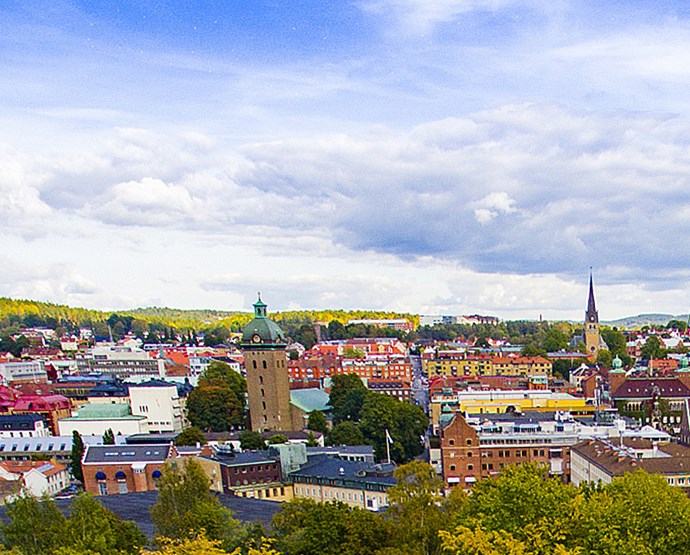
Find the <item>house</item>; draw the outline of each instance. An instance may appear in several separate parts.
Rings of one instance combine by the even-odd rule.
[[[22,488],[33,496],[40,497],[44,495],[53,496],[67,488],[70,482],[70,475],[66,466],[56,461],[28,461],[0,461],[0,478],[4,480],[18,481],[22,484]]]
[[[161,477],[161,470],[166,460],[178,456],[175,448],[172,444],[162,445],[158,444],[148,445],[128,445],[87,445],[82,462],[82,469],[84,477],[84,486],[86,491],[95,495],[121,494],[131,492],[151,491],[156,489],[156,480]]]
[[[616,477],[640,469],[652,474],[658,474],[664,477],[670,485],[690,488],[690,447],[668,441],[664,442],[640,438],[626,438],[619,441],[607,440],[590,440],[579,443],[571,448],[571,474],[572,482],[576,487],[585,482],[608,484]]]
[[[373,465],[366,462],[345,460],[325,455],[317,455],[297,470],[290,473],[289,477],[292,482],[295,497],[311,499],[320,502],[339,501],[354,507],[364,508],[378,512],[388,506],[388,489],[397,483],[393,475],[393,466],[388,464]]]
[[[0,416],[0,438],[29,437],[36,437],[49,436],[50,432],[42,416],[35,414],[6,414]]]
[[[17,398],[10,410],[12,414],[38,414],[42,416],[48,424],[52,435],[59,435],[58,421],[62,418],[70,416],[72,409],[72,404],[70,400],[64,396],[55,394],[47,395],[42,395],[35,394],[31,395],[22,395]]]
[[[212,455],[202,456],[198,459],[212,482],[212,489],[221,493],[229,493],[241,497],[248,497],[281,501],[289,500],[292,496],[292,489],[281,481],[280,457],[276,454],[271,454],[266,450],[235,452],[230,446],[220,445]]]

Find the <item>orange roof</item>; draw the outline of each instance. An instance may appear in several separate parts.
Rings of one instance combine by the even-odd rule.
[[[0,466],[8,472],[16,474],[23,474],[33,469],[37,470],[47,477],[67,470],[66,466],[53,460],[49,461],[34,461],[28,460],[26,461],[0,461]]]

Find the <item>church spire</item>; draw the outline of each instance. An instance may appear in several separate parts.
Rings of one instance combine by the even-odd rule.
[[[586,316],[586,322],[598,322],[598,313],[596,309],[595,299],[594,294],[592,272],[590,267],[589,293],[588,303],[587,307]]]

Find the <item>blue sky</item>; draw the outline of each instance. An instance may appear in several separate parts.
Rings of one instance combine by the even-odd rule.
[[[690,155],[690,8],[684,2],[601,2],[506,0],[362,0],[358,1],[147,2],[3,2],[0,9],[0,199],[0,288],[2,294],[107,309],[154,305],[248,309],[259,289],[273,309],[336,307],[386,309],[433,314],[487,313],[509,318],[582,318],[589,270],[592,265],[602,319],[646,312],[686,313],[689,308]]]

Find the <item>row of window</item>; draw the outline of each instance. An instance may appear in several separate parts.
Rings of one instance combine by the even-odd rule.
[[[268,464],[255,466],[243,467],[237,467],[233,468],[233,473],[235,474],[251,472],[255,472],[259,471],[260,472],[268,470],[278,470],[278,464],[276,463],[274,464]]]
[[[252,484],[253,485],[259,483],[270,483],[279,481],[279,476],[276,475],[271,477],[267,476],[265,477],[253,478],[250,480],[246,479],[240,480],[235,480],[233,485],[238,487],[244,485],[248,485]]]
[[[17,444],[12,444],[10,449],[7,449],[7,451],[15,452],[19,449]],[[0,443],[0,453],[6,450],[7,445],[3,443]],[[32,446],[29,444],[24,444],[23,451],[28,452]],[[42,451],[42,444],[38,443],[35,447],[35,451]],[[64,444],[60,444],[59,451],[66,451],[66,444],[62,443]],[[47,451],[53,451],[54,444],[50,443],[47,448]]]

